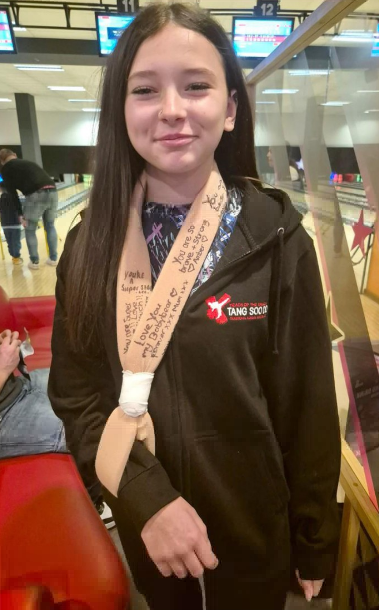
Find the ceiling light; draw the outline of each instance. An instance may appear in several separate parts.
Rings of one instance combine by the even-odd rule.
[[[93,99],[69,99],[68,102],[73,102],[90,103],[97,102],[97,100]]]
[[[102,110],[99,108],[82,108],[82,111],[87,112],[99,112]]]
[[[87,90],[83,87],[69,86],[48,86],[48,90],[49,89],[53,91],[85,91]]]
[[[332,40],[335,41],[361,42],[371,42],[371,43],[375,41],[374,33],[360,30],[355,31],[353,30],[346,30],[337,35],[333,36]]]
[[[366,114],[379,112],[379,109],[373,109],[369,110],[366,110],[365,113]]]
[[[367,30],[363,29],[345,29],[340,32],[340,35],[355,35],[362,36],[371,34],[373,32],[368,32]]]
[[[27,29],[23,27],[19,26],[14,26],[13,29],[13,31],[23,32],[27,31]]]
[[[352,102],[342,101],[330,101],[328,102],[319,104],[322,106],[338,107],[348,105]]]
[[[12,102],[12,100],[7,98],[0,98],[0,102]]]
[[[358,90],[357,93],[379,93],[379,90]]]
[[[301,76],[320,75],[327,75],[332,72],[333,72],[333,70],[321,69],[309,69],[307,70],[289,70],[289,75],[294,76]]]
[[[264,94],[294,94],[298,92],[300,90],[296,89],[267,89],[262,92]]]
[[[274,104],[277,102],[273,101],[257,101],[256,104],[263,104],[265,105],[270,104]]]
[[[14,65],[18,70],[29,71],[47,71],[60,72],[65,70],[60,66],[54,65],[43,65],[35,64],[29,65],[25,64],[16,64]]]
[[[373,43],[375,40],[373,37],[369,39],[365,39],[349,37],[345,36],[344,37],[340,36],[336,36],[331,40],[336,41],[338,41],[343,42],[341,41],[348,42],[356,42],[360,43],[365,42]]]

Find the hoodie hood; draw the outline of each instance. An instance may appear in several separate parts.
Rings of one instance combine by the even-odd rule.
[[[238,180],[236,185],[244,192],[244,201],[252,201],[254,205],[248,204],[243,206],[241,214],[245,225],[246,235],[254,249],[258,248],[261,249],[274,246],[278,240],[278,233],[279,229],[283,229],[280,233],[284,234],[284,238],[290,234],[301,224],[302,216],[294,207],[288,195],[284,192],[278,189],[270,188],[259,189],[255,186],[253,181],[244,178]]]

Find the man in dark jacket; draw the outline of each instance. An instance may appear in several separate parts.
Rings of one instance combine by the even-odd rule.
[[[39,263],[38,244],[36,236],[36,231],[39,219],[43,218],[49,249],[49,257],[46,264],[56,267],[57,263],[57,233],[54,225],[58,202],[57,190],[54,182],[46,172],[36,164],[30,161],[18,159],[16,153],[9,149],[1,149],[0,154],[0,164],[2,168],[2,175],[6,188],[12,192],[21,191],[25,197],[23,219],[30,260],[28,267],[33,270],[39,270]]]

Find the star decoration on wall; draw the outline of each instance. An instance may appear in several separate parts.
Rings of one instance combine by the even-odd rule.
[[[364,243],[367,236],[373,232],[373,227],[369,227],[365,226],[364,221],[364,214],[363,210],[361,210],[358,222],[355,222],[352,226],[354,233],[354,239],[351,248],[351,250],[358,246],[361,250],[363,255],[365,255],[365,247]]]

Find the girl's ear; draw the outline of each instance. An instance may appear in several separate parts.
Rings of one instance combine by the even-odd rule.
[[[229,132],[233,131],[235,124],[236,117],[238,104],[237,91],[232,89],[228,98],[228,102],[226,111],[226,115],[224,127],[224,130]]]

